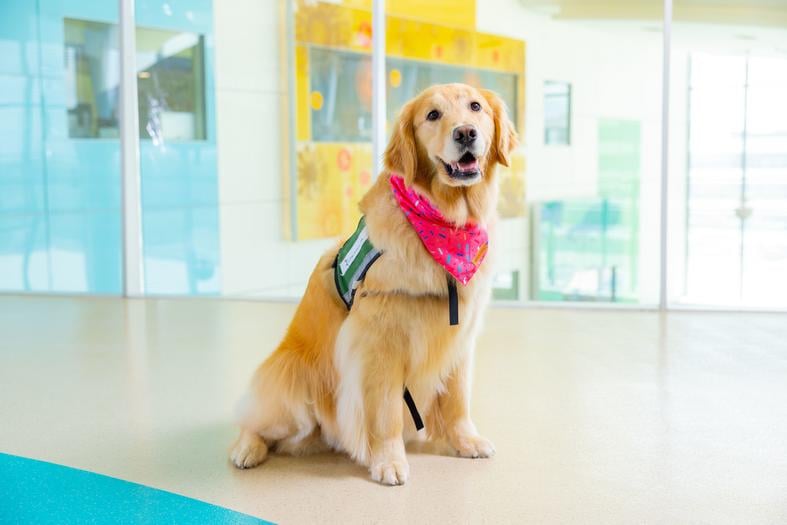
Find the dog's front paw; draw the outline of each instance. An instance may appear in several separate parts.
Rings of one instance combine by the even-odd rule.
[[[409,476],[409,466],[406,460],[401,460],[385,461],[386,460],[373,464],[370,469],[372,479],[384,485],[401,485],[405,483]]]
[[[489,458],[495,454],[495,449],[491,441],[478,435],[467,435],[463,436],[456,436],[452,443],[459,456],[469,458]]]

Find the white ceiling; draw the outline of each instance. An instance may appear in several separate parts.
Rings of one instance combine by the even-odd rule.
[[[787,0],[673,0],[673,17],[674,21],[787,28]],[[524,7],[536,10],[559,19],[592,20],[659,20],[663,15],[663,0],[519,0]]]
[[[730,53],[755,53],[763,55],[787,56],[787,0],[674,0],[673,9],[672,42],[674,47],[695,50]],[[613,32],[625,38],[646,38],[661,33],[663,14],[663,0],[518,0],[523,7],[567,24],[575,23],[609,33]]]

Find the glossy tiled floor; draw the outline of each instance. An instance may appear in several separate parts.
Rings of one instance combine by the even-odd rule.
[[[0,451],[94,471],[177,493],[282,523],[786,523],[787,511],[787,315],[676,313],[665,316],[642,312],[492,309],[478,350],[474,404],[475,419],[481,431],[495,442],[498,453],[493,460],[467,460],[416,451],[410,454],[411,480],[405,487],[381,487],[369,481],[365,471],[338,454],[301,458],[273,457],[257,470],[237,471],[228,464],[225,452],[234,436],[229,415],[254,365],[274,347],[295,305],[221,301],[85,299],[0,297]]]

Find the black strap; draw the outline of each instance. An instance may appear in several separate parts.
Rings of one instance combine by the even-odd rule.
[[[449,319],[449,324],[452,326],[459,324],[458,299],[456,284],[454,280],[449,276],[447,277],[448,289]]]
[[[408,389],[405,386],[404,393],[404,400],[407,405],[416,428],[419,431],[424,428],[424,424],[418,411],[414,401]]]
[[[458,304],[458,295],[455,281],[449,276],[447,276],[449,311],[449,322],[451,326],[459,325]],[[419,432],[424,426],[423,422],[412,397],[408,389],[405,386],[404,395],[404,400],[410,412],[416,428]]]

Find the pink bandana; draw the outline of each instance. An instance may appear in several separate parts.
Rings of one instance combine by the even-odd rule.
[[[460,227],[449,221],[423,196],[406,186],[402,177],[392,174],[390,183],[399,206],[420,238],[423,244],[432,257],[463,285],[468,283],[485,257],[488,247],[488,236],[486,230],[470,223]]]

